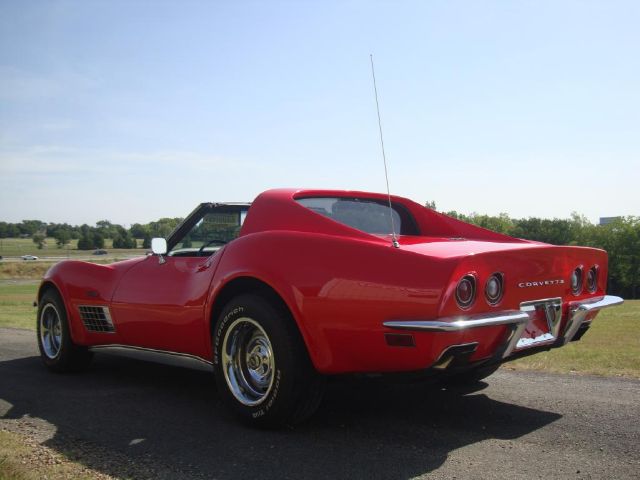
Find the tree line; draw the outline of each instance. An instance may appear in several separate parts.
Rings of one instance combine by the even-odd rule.
[[[19,223],[0,222],[0,238],[32,238],[33,242],[41,249],[45,246],[46,238],[54,238],[58,248],[63,248],[70,244],[71,240],[77,240],[77,250],[85,250],[102,249],[105,245],[105,239],[112,239],[113,249],[132,249],[137,248],[137,239],[143,239],[143,248],[150,248],[151,238],[156,237],[167,237],[174,228],[181,222],[183,218],[162,218],[156,221],[145,224],[135,223],[128,229],[118,224],[114,224],[107,220],[98,221],[94,227],[86,224],[78,226],[73,226],[66,223],[47,223],[37,220],[24,220]]]
[[[473,213],[468,215],[450,211],[444,213],[455,218],[501,233],[515,237],[558,245],[579,245],[605,249],[609,255],[609,278],[608,289],[609,293],[627,298],[640,298],[640,217],[620,217],[606,225],[595,225],[583,216],[574,213],[569,219],[549,219],[533,217],[520,219],[512,218],[505,213],[495,216]],[[41,248],[46,237],[54,237],[59,248],[65,247],[73,238],[78,240],[78,249],[87,250],[104,247],[104,239],[109,238],[113,240],[113,248],[137,248],[136,239],[143,239],[143,248],[150,248],[150,242],[153,237],[167,237],[182,219],[178,218],[162,218],[156,221],[145,224],[135,223],[128,229],[103,219],[94,226],[85,225],[73,226],[67,224],[47,223],[36,220],[25,220],[19,223],[0,222],[0,238],[21,237],[31,237]],[[426,206],[435,209],[435,202],[429,202]]]

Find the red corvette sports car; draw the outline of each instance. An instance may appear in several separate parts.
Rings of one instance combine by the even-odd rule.
[[[212,364],[221,398],[242,418],[256,425],[267,426],[299,421],[312,414],[320,401],[325,377],[335,374],[408,372],[460,381],[476,381],[492,373],[504,361],[578,341],[601,309],[622,303],[620,298],[606,295],[607,252],[591,248],[556,246],[508,237],[450,218],[404,198],[366,192],[282,189],[264,192],[251,203],[202,203],[165,239],[152,239],[152,252],[146,256],[106,265],[64,260],[47,271],[38,293],[38,342],[43,362],[55,372],[85,368],[95,348],[113,346],[146,349],[193,357]]]

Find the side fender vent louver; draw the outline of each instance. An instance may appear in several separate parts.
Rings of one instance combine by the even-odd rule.
[[[78,306],[80,317],[86,329],[92,332],[110,333],[115,331],[114,327],[108,307],[104,306]]]

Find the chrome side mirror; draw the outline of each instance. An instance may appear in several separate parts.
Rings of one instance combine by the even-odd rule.
[[[167,252],[167,244],[166,239],[162,238],[153,238],[151,241],[151,249],[154,255],[165,255]]]

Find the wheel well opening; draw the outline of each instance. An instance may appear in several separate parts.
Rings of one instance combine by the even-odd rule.
[[[60,293],[56,286],[51,282],[44,282],[39,288],[37,298],[39,304],[40,300],[44,294],[48,291],[52,290],[53,291],[60,296]]]
[[[237,295],[249,293],[261,296],[280,309],[293,323],[297,327],[296,323],[287,305],[278,293],[269,285],[259,280],[252,277],[241,277],[233,280],[226,284],[216,297],[212,310],[210,324],[210,334],[213,334],[213,330],[220,314],[228,302]]]

